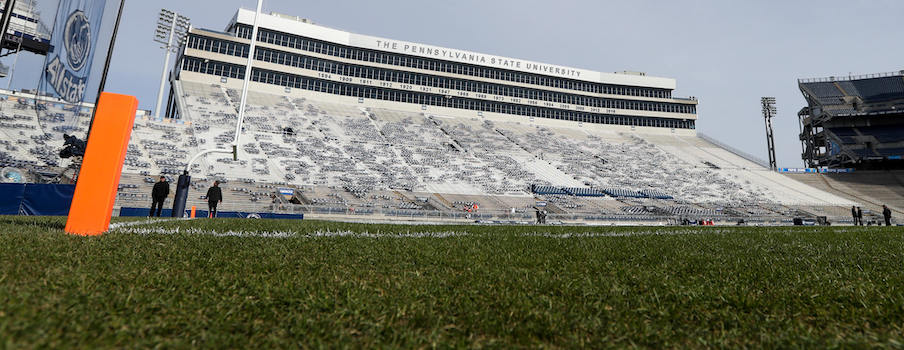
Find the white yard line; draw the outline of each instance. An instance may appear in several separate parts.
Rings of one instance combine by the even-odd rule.
[[[193,228],[189,228],[185,229],[177,227],[173,228],[167,228],[153,227],[149,228],[137,227],[123,227],[116,230],[117,233],[152,235],[158,234],[163,235],[183,234],[200,235],[208,235],[222,237],[230,236],[239,237],[261,237],[284,238],[290,237],[311,238],[353,237],[354,238],[444,238],[466,236],[470,234],[463,232],[445,231],[439,232],[403,232],[405,233],[379,232],[374,233],[367,231],[362,232],[344,231],[337,231],[323,230],[311,232],[279,231],[254,231],[234,230],[222,231]]]
[[[133,221],[124,222],[116,223],[111,223],[109,227],[110,231],[118,230],[122,228],[137,226],[142,225],[147,225],[165,222],[168,222],[180,220],[191,220],[187,218],[176,218],[160,219],[146,218],[148,219],[137,221],[139,220]]]
[[[653,235],[682,235],[704,233],[704,232],[686,229],[666,230],[640,230],[628,232],[585,232],[563,233],[537,232],[523,234],[520,236],[529,237],[535,237],[558,238],[564,239],[571,238],[583,238],[606,237],[627,237]],[[707,234],[722,234],[731,233],[730,231],[722,230],[714,230],[705,232]]]
[[[118,233],[148,235],[171,235],[178,234],[205,235],[223,237],[260,237],[283,238],[295,237],[304,238],[328,238],[341,237],[364,238],[447,238],[469,236],[475,235],[469,232],[449,231],[425,232],[416,231],[392,232],[375,231],[377,232],[366,231],[358,232],[346,230],[321,230],[310,232],[293,231],[289,230],[277,231],[266,230],[258,231],[234,230],[215,230],[207,229],[174,227],[170,228],[156,227],[140,227],[168,222],[193,220],[188,218],[150,219],[144,220],[110,224],[110,230]],[[686,228],[677,228],[673,230],[668,229],[604,232],[584,232],[558,233],[538,231],[518,234],[519,237],[533,237],[563,239],[575,239],[605,237],[622,237],[699,234],[704,233],[708,235],[743,234],[743,230],[732,228],[718,229],[703,231]],[[773,233],[781,233],[794,234],[800,231],[783,228],[769,231]],[[846,229],[839,229],[836,233],[844,233],[850,231]],[[476,234],[480,236],[485,234]]]
[[[116,228],[117,233],[148,235],[171,235],[178,234],[205,235],[223,237],[260,237],[283,238],[293,237],[306,238],[330,238],[341,237],[364,238],[447,238],[469,236],[473,234],[466,232],[449,231],[429,232],[383,232],[379,231],[375,232],[366,231],[360,232],[341,230],[334,231],[330,230],[321,230],[310,232],[286,231],[260,231],[228,230],[224,231],[194,228],[135,227],[138,225],[130,225]],[[674,235],[693,234],[698,232],[687,230],[677,230],[675,231],[648,231],[626,232],[585,232],[565,233],[535,232],[519,234],[520,237],[536,237],[561,239],[607,237],[625,237],[649,235]],[[148,224],[165,221],[161,220],[153,222],[142,222],[142,224]],[[727,233],[720,230],[712,234],[722,234]]]

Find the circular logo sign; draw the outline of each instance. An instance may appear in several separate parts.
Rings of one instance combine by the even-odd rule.
[[[74,71],[79,71],[86,66],[90,54],[91,44],[90,24],[85,14],[80,10],[76,10],[69,16],[64,29],[64,46],[67,53],[68,63]]]

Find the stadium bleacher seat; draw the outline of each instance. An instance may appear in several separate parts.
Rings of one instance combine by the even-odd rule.
[[[838,198],[797,184],[778,182],[770,172],[694,136],[660,136],[629,132],[592,132],[573,127],[536,126],[514,119],[510,122],[454,115],[442,115],[349,105],[292,96],[250,91],[238,161],[227,155],[212,155],[192,165],[193,191],[203,192],[213,179],[228,181],[225,192],[234,206],[269,207],[281,200],[274,184],[296,188],[296,197],[319,212],[361,215],[374,212],[424,216],[427,209],[460,211],[466,204],[529,215],[535,200],[546,201],[560,210],[591,215],[626,215],[619,207],[641,205],[656,209],[656,216],[684,213],[712,214],[710,207],[730,205],[744,207],[766,203],[837,202]],[[137,187],[123,187],[118,200],[136,207],[146,205],[145,178],[163,174],[174,177],[182,172],[187,160],[202,149],[228,147],[234,136],[238,91],[219,84],[176,81],[182,120],[137,117],[123,170],[123,184]],[[41,117],[36,119],[33,105],[5,98],[0,116],[0,131],[18,135],[0,141],[0,163],[17,167],[66,167],[70,161],[57,157],[64,131],[85,131],[89,118],[67,119],[59,107],[49,103]],[[445,202],[433,193],[469,195],[479,199]],[[428,202],[415,202],[413,193],[423,193]],[[692,208],[682,203],[697,203],[699,211],[667,208]],[[522,199],[504,202],[502,195]],[[203,200],[193,198],[195,205],[203,206]]]

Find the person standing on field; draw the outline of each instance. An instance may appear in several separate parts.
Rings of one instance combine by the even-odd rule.
[[[218,204],[222,202],[222,193],[221,188],[218,187],[220,181],[214,181],[213,186],[208,189],[206,196],[208,201],[209,207],[209,217],[214,219],[217,215],[217,208]]]
[[[852,215],[853,225],[856,226],[858,225],[858,218],[857,213],[856,206],[852,206],[851,211]]]
[[[857,219],[859,227],[864,225],[863,220],[863,216],[862,209],[861,207],[857,207]]]
[[[885,221],[886,226],[891,226],[891,222],[890,224],[891,218],[891,212],[887,205],[883,205],[883,214]]]
[[[166,176],[160,176],[159,182],[155,183],[152,190],[152,206],[149,215],[151,217],[155,216],[155,207],[156,209],[156,216],[160,217],[162,211],[163,203],[170,191],[169,183],[166,180]]]

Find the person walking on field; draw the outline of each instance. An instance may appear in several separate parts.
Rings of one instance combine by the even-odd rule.
[[[853,225],[856,226],[858,225],[858,218],[857,213],[856,206],[852,206],[851,210],[853,222]]]
[[[883,205],[883,214],[885,221],[886,226],[891,226],[891,222],[890,224],[891,218],[891,212],[887,205]]]
[[[166,180],[166,176],[161,176],[159,182],[155,183],[153,187],[152,194],[152,206],[150,211],[149,216],[153,217],[154,216],[160,217],[162,211],[163,203],[170,191],[169,183]],[[156,213],[154,212],[156,207]]]
[[[222,202],[222,192],[220,187],[218,187],[220,181],[214,181],[213,186],[208,189],[207,194],[207,198],[209,206],[209,217],[214,219],[217,215],[217,208],[218,204]]]

